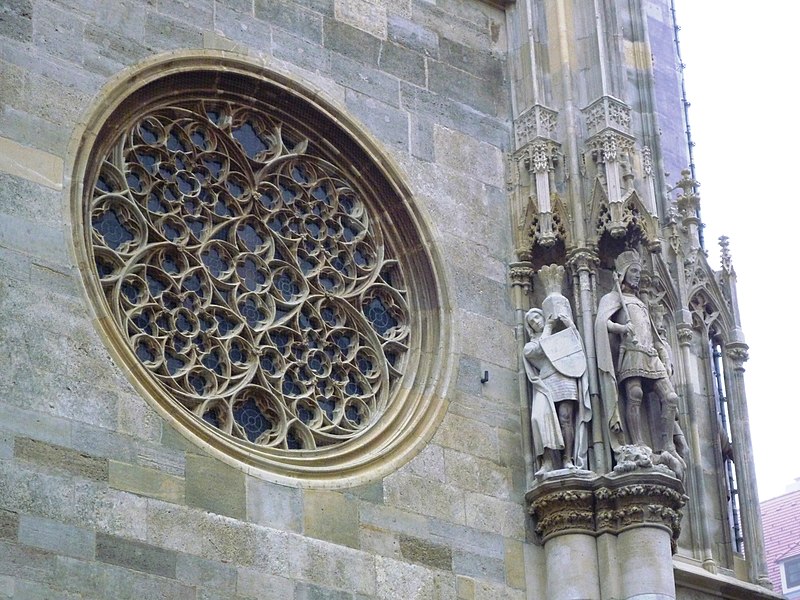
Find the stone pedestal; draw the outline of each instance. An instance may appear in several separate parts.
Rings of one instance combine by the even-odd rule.
[[[535,530],[544,546],[547,572],[547,597],[552,600],[666,600],[676,598],[672,561],[672,555],[680,530],[681,508],[685,501],[682,482],[665,471],[656,469],[638,469],[625,473],[614,473],[604,476],[578,471],[564,471],[552,473],[537,482],[526,496],[535,525]]]

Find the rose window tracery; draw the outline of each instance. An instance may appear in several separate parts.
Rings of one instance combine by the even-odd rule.
[[[408,295],[400,262],[391,255],[381,224],[354,178],[328,159],[307,136],[276,117],[232,102],[194,100],[171,103],[146,112],[116,139],[97,172],[89,202],[90,241],[97,275],[112,318],[139,362],[180,405],[215,428],[238,439],[269,448],[308,450],[348,441],[369,427],[388,406],[393,388],[402,375],[411,340]]]

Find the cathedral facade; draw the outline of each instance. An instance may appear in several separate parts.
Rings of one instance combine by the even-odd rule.
[[[743,379],[748,350],[738,313],[735,271],[726,239],[721,239],[721,270],[708,264],[688,138],[675,13],[668,0],[197,0],[11,0],[0,5],[0,285],[3,396],[0,402],[0,596],[9,598],[482,599],[614,600],[776,598],[767,575]]]

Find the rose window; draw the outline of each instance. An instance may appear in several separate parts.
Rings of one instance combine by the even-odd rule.
[[[411,335],[408,294],[401,265],[391,253],[379,220],[355,177],[331,161],[320,145],[289,122],[234,101],[198,99],[164,104],[140,114],[113,139],[91,182],[87,221],[92,256],[109,314],[129,349],[155,381],[158,389],[206,424],[234,438],[266,448],[309,451],[350,440],[371,426],[387,407],[405,366]]]

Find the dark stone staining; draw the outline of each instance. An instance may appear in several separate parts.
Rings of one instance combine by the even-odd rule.
[[[100,481],[108,481],[108,460],[96,457],[71,449],[28,438],[15,438],[14,449],[14,458],[58,471],[85,478]]]
[[[176,578],[176,571],[177,553],[168,550],[140,542],[121,538],[97,532],[96,545],[96,560],[134,570],[171,578]]]
[[[31,42],[33,29],[32,22],[33,9],[31,0],[4,0],[0,4],[0,36],[6,37],[23,42]]]
[[[449,547],[432,543],[422,539],[404,535],[400,535],[399,539],[401,555],[404,559],[429,566],[434,568],[446,570],[452,570],[452,553]]]
[[[19,522],[19,515],[14,512],[0,509],[0,539],[16,540],[18,536]]]

